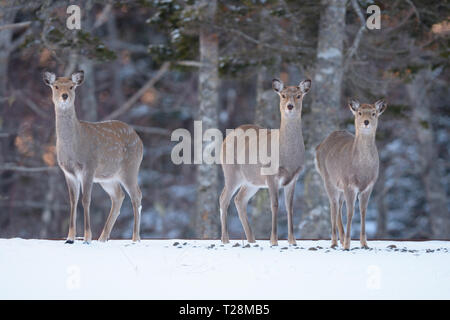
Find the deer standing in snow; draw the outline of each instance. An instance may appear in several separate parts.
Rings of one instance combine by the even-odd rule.
[[[66,243],[73,243],[76,235],[76,213],[80,187],[82,192],[82,202],[84,210],[84,243],[90,243],[92,239],[89,208],[91,199],[91,190],[94,182],[99,183],[111,198],[112,206],[104,228],[98,241],[107,241],[114,224],[119,214],[124,197],[121,185],[130,196],[134,212],[133,242],[141,240],[139,233],[142,195],[138,183],[138,172],[143,156],[143,144],[136,132],[128,125],[119,121],[91,122],[79,121],[76,115],[74,104],[76,87],[82,84],[84,77],[84,71],[78,71],[69,78],[63,77],[56,78],[55,74],[48,72],[43,73],[43,80],[52,90],[52,99],[55,106],[56,120],[56,148],[58,164],[64,173],[70,196],[70,222],[68,235]]]
[[[279,131],[279,165],[277,173],[269,175],[261,174],[262,163],[252,164],[239,164],[236,157],[238,153],[247,154],[260,150],[249,150],[250,142],[240,146],[244,149],[240,150],[238,144],[234,154],[235,160],[232,164],[224,162],[228,144],[234,144],[234,139],[252,130],[258,132],[264,128],[254,125],[243,125],[236,129],[239,133],[227,136],[222,143],[222,167],[224,174],[225,185],[220,198],[220,206],[222,234],[221,239],[223,243],[229,243],[229,237],[227,227],[227,212],[230,200],[235,192],[239,189],[234,201],[248,242],[253,243],[255,239],[248,222],[247,215],[247,203],[260,188],[268,188],[270,196],[272,215],[272,228],[270,241],[271,245],[278,245],[277,230],[278,194],[280,188],[284,186],[284,191],[288,220],[288,242],[292,245],[296,244],[293,229],[293,199],[295,185],[304,163],[304,156],[305,150],[302,133],[302,120],[301,115],[303,98],[310,89],[311,80],[304,80],[297,86],[289,86],[285,87],[282,81],[275,79],[271,82],[273,89],[280,95],[280,103],[281,123]],[[261,148],[261,142],[258,133],[257,137],[257,148]],[[268,141],[272,132],[267,132]]]
[[[368,202],[374,185],[378,177],[379,161],[375,140],[378,118],[386,109],[387,105],[382,99],[372,104],[361,104],[353,99],[348,105],[355,118],[355,136],[346,131],[336,131],[330,134],[316,149],[316,167],[322,178],[329,199],[332,231],[332,242],[331,247],[337,247],[336,227],[338,228],[340,241],[345,250],[349,250],[351,238],[351,225],[356,199],[358,195],[361,217],[360,243],[363,248],[368,248],[365,229],[365,219]],[[347,218],[346,233],[344,230],[341,218],[342,205],[345,199],[347,210]]]

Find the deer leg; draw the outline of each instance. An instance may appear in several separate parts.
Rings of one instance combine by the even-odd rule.
[[[247,240],[250,244],[255,242],[255,238],[248,222],[247,212],[247,208],[248,202],[253,195],[257,192],[259,188],[250,186],[243,185],[240,189],[235,198],[235,203],[239,216],[241,223],[242,223]]]
[[[360,241],[361,247],[366,249],[369,248],[367,244],[367,241],[365,229],[365,220],[367,207],[368,203],[372,190],[372,188],[369,188],[369,189],[363,192],[359,195],[359,202],[361,218],[360,239]]]
[[[354,207],[356,199],[356,191],[353,190],[349,188],[344,189],[345,202],[346,200],[347,214],[347,220],[346,233],[344,243],[344,250],[348,250],[350,249],[351,237],[351,225],[352,219],[354,212]]]
[[[123,202],[125,196],[121,188],[119,183],[115,182],[113,183],[101,183],[101,185],[106,192],[107,192],[111,199],[111,209],[106,222],[103,230],[98,240],[102,242],[106,242],[109,238],[111,232],[116,220],[120,213],[120,209]]]
[[[92,240],[92,234],[90,224],[90,210],[91,194],[93,182],[93,173],[86,173],[83,178],[82,185],[82,201],[84,212],[84,243],[89,244]]]
[[[142,194],[140,190],[139,186],[137,182],[137,176],[123,182],[122,184],[129,196],[130,196],[133,208],[134,216],[134,225],[132,239],[133,242],[137,242],[140,241],[140,226],[141,208]]]
[[[267,182],[271,202],[272,220],[272,228],[270,242],[272,246],[278,246],[277,225],[278,202],[278,189],[273,180],[274,179],[268,179]]]
[[[293,179],[293,180],[289,185],[284,188],[285,203],[287,212],[288,224],[288,243],[291,245],[296,245],[296,242],[294,234],[293,221],[293,202],[296,179]]]
[[[339,193],[339,201],[337,215],[337,224],[339,235],[339,239],[342,246],[344,246],[344,242],[345,234],[343,225],[342,220],[342,210],[343,206],[344,198],[342,193]]]
[[[69,190],[70,206],[70,211],[69,230],[67,238],[66,243],[73,244],[75,240],[76,234],[76,225],[77,205],[79,197],[79,190],[80,186],[79,181],[69,176],[65,175],[67,185]]]
[[[232,197],[236,190],[237,190],[238,186],[234,186],[232,187],[225,185],[219,200],[220,209],[221,227],[221,240],[223,244],[229,243],[229,238],[227,224],[227,216],[229,204]]]

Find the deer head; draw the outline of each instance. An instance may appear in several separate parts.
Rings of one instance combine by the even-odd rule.
[[[375,134],[377,127],[378,117],[387,109],[387,104],[383,100],[379,100],[373,104],[361,104],[356,100],[352,99],[349,103],[349,107],[355,118],[355,128],[356,132],[369,135],[371,134]]]
[[[278,79],[273,79],[272,84],[274,91],[278,93],[280,97],[280,111],[282,115],[291,118],[301,117],[302,105],[302,101],[307,92],[310,90],[311,84],[311,80],[305,80],[300,82],[298,86],[287,86],[285,87],[282,81]]]
[[[80,85],[81,85],[84,79],[84,71],[78,71],[72,74],[71,78],[62,77],[56,78],[56,74],[49,72],[44,72],[43,77],[44,82],[52,89],[52,98],[55,106],[62,108],[66,108],[73,105],[75,98],[75,88]]]

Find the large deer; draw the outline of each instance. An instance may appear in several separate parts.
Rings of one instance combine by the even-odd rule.
[[[336,131],[330,134],[316,149],[316,167],[322,177],[327,194],[329,198],[332,233],[332,242],[331,247],[337,247],[336,226],[339,230],[339,239],[345,250],[349,250],[351,238],[351,225],[356,199],[358,195],[361,218],[360,243],[362,248],[368,248],[365,229],[365,219],[368,202],[374,185],[378,177],[379,161],[375,140],[378,118],[386,109],[387,105],[382,99],[372,104],[361,104],[353,99],[348,105],[355,118],[355,136],[346,131]],[[347,210],[347,223],[345,233],[342,222],[342,206],[345,199]]]
[[[259,140],[260,134],[256,134],[257,144],[257,150],[249,150],[250,143],[241,144],[241,150],[237,144],[234,163],[225,163],[227,144],[235,144],[231,139],[238,139],[238,135],[244,135],[251,130],[258,132],[264,128],[254,125],[244,125],[237,128],[240,133],[227,135],[222,144],[222,167],[226,184],[220,197],[220,207],[222,234],[221,239],[223,243],[229,243],[229,237],[227,227],[227,212],[230,200],[235,192],[239,189],[234,201],[248,242],[253,243],[255,239],[248,222],[247,215],[247,204],[251,197],[261,188],[268,188],[270,196],[272,216],[272,228],[270,240],[271,245],[277,245],[278,241],[277,230],[278,195],[280,187],[284,187],[284,191],[288,222],[288,242],[292,245],[296,244],[293,228],[293,199],[295,185],[304,163],[304,156],[305,150],[302,133],[302,120],[301,115],[303,98],[309,90],[311,85],[311,80],[304,80],[297,86],[284,86],[282,81],[275,79],[271,82],[273,88],[280,98],[280,104],[281,122],[279,132],[279,167],[276,174],[264,175],[261,172],[262,163],[252,164],[238,164],[237,157],[239,153],[248,155],[252,152],[258,152],[261,145]],[[269,132],[267,137],[270,142],[270,132]]]
[[[119,121],[91,122],[79,121],[76,114],[74,105],[75,97],[75,89],[84,81],[84,71],[78,71],[69,78],[63,77],[56,78],[55,74],[48,72],[43,73],[43,80],[52,90],[52,99],[55,106],[56,120],[56,148],[58,164],[64,173],[70,196],[70,217],[68,237],[66,243],[74,243],[76,232],[76,214],[80,185],[82,192],[82,202],[84,210],[84,243],[91,243],[92,235],[90,224],[90,214],[91,190],[94,182],[99,183],[111,198],[112,206],[104,228],[98,241],[107,241],[114,224],[119,214],[124,197],[121,185],[130,196],[134,212],[133,242],[141,240],[139,233],[142,195],[138,183],[138,172],[143,156],[143,144],[136,132],[128,125]]]

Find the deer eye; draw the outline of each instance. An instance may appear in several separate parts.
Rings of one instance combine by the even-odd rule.
[[[372,113],[372,116],[375,116],[376,114],[377,113]]]
[[[284,95],[282,95],[282,98],[285,99],[287,97]]]
[[[301,97],[301,95],[299,95],[298,94],[297,99],[300,99]]]
[[[58,86],[55,86],[56,89],[59,89]]]
[[[359,113],[360,117],[362,114],[360,111]]]
[[[70,89],[71,91],[73,88],[73,86],[71,86]]]

